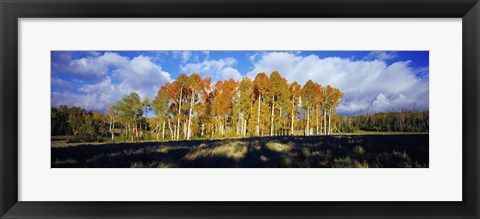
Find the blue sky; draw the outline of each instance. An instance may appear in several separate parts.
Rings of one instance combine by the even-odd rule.
[[[51,106],[67,105],[71,106],[75,105],[94,111],[105,112],[109,105],[113,104],[132,91],[139,93],[141,97],[154,98],[158,90],[165,82],[174,80],[181,73],[197,73],[204,77],[212,77],[212,82],[232,78],[238,80],[244,77],[254,77],[259,71],[269,74],[273,71],[279,71],[289,82],[296,81],[303,85],[309,79],[324,85],[329,84],[339,88],[346,94],[337,110],[340,115],[355,115],[367,112],[390,111],[397,111],[402,108],[428,109],[429,85],[429,51],[424,51],[51,51]]]

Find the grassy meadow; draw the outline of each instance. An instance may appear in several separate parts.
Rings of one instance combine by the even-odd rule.
[[[171,141],[159,142],[113,143],[99,143],[89,144],[83,143],[67,144],[65,137],[58,136],[52,137],[51,162],[51,168],[428,168],[429,162],[429,134],[393,134],[389,133],[375,134],[362,134],[352,135],[308,136],[257,137],[210,140]]]

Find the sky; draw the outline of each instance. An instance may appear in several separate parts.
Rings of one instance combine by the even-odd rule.
[[[290,83],[296,81],[303,86],[307,80],[311,80],[324,86],[328,84],[338,88],[345,94],[336,110],[339,115],[359,115],[369,112],[398,111],[403,108],[429,109],[429,51],[423,51],[51,51],[51,106],[56,107],[62,105],[82,107],[89,110],[105,113],[109,106],[131,92],[136,92],[143,98],[147,97],[153,100],[158,90],[164,83],[173,81],[181,74],[199,73],[202,77],[210,77],[213,85],[218,80],[231,79],[240,80],[244,77],[254,78],[257,73],[262,72],[269,74],[276,70]]]

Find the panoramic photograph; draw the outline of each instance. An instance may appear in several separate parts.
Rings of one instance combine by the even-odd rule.
[[[429,168],[429,51],[169,51],[143,51],[51,51],[51,168]]]

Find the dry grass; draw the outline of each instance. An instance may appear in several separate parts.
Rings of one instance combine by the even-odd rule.
[[[311,149],[306,148],[302,148],[301,151],[303,155],[304,156],[306,157],[310,157],[312,154],[310,150]]]
[[[247,144],[243,142],[238,141],[234,141],[220,146],[214,147],[200,147],[197,149],[185,155],[183,159],[190,160],[195,160],[202,157],[207,157],[219,156],[233,159],[238,161],[239,160],[243,158],[246,154],[248,150]]]
[[[354,167],[357,168],[369,168],[369,166],[368,162],[364,160],[365,161],[358,162],[360,161],[355,161],[355,163]]]
[[[173,168],[177,166],[171,164],[165,163],[159,163],[157,167],[160,168]]]
[[[51,164],[53,168],[126,168],[130,167],[139,168],[284,168],[288,167],[301,168],[330,168],[334,167],[341,168],[428,168],[428,135],[367,135],[365,136],[352,136],[272,137],[217,140],[201,140],[166,142],[120,143],[113,143],[94,145],[88,144],[72,147],[52,148]]]
[[[170,151],[175,149],[174,147],[170,147],[167,146],[163,147],[158,147],[153,150],[154,152],[163,153],[168,153]]]
[[[334,159],[334,163],[333,163],[332,167],[337,168],[369,168],[369,165],[367,161],[363,161],[353,160],[348,156],[343,158],[338,158]]]
[[[123,154],[128,156],[129,155],[137,155],[145,153],[145,149],[141,148],[142,149],[135,149],[137,150],[131,149],[125,149],[123,150]]]
[[[286,166],[291,166],[293,163],[293,158],[287,156],[283,158],[282,159],[281,163]]]
[[[268,158],[263,155],[261,155],[260,158],[261,161],[266,162],[269,160]]]
[[[54,148],[59,148],[66,147],[67,145],[67,140],[65,139],[64,141],[63,139],[59,140],[54,140],[52,139],[51,143],[51,147]]]
[[[130,168],[144,168],[145,167],[142,162],[132,162],[130,166]]]
[[[293,146],[285,144],[283,144],[275,142],[267,142],[265,146],[269,149],[273,151],[285,153],[285,152],[289,152],[293,147]]]
[[[354,149],[353,148],[355,154],[360,155],[364,155],[365,153],[365,151],[363,147],[361,146],[355,146]]]

